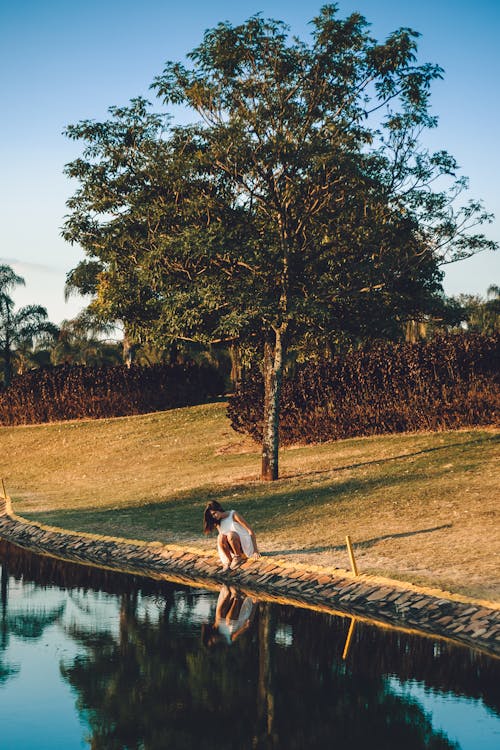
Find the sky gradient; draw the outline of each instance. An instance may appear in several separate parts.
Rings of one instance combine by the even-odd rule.
[[[125,105],[133,96],[142,95],[155,100],[148,87],[168,59],[181,59],[201,40],[204,30],[224,19],[236,24],[256,13],[286,21],[294,34],[306,38],[310,18],[316,14],[321,2],[307,10],[304,2],[275,0],[253,0],[202,2],[191,0],[182,3],[169,0],[73,0],[0,0],[0,98],[3,110],[0,144],[0,216],[2,231],[0,263],[8,263],[26,279],[26,287],[13,293],[17,305],[32,303],[45,305],[53,322],[74,316],[85,303],[81,297],[64,304],[63,290],[66,273],[84,257],[82,251],[65,243],[60,236],[66,201],[76,188],[63,174],[64,164],[79,156],[80,146],[62,135],[63,128],[82,119],[105,119],[109,105]],[[496,0],[418,0],[346,0],[338,4],[342,17],[357,9],[372,23],[372,33],[379,41],[402,25],[420,31],[419,62],[438,62],[445,70],[444,80],[433,84],[432,112],[439,117],[439,127],[427,136],[428,148],[449,150],[470,180],[470,197],[483,199],[487,209],[498,217],[485,231],[490,238],[500,242],[500,160],[498,144],[500,59],[497,49],[500,26],[500,3]],[[444,286],[447,294],[474,293],[485,295],[488,284],[500,284],[500,253],[485,253],[447,268]]]

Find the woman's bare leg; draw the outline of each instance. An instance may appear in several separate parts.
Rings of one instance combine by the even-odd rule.
[[[233,554],[239,557],[244,555],[239,534],[236,532],[231,532],[227,535],[227,539],[230,547]]]
[[[247,558],[242,548],[240,536],[237,532],[230,532],[228,535],[228,542],[231,547],[234,554],[230,564],[230,569],[235,569],[244,562]]]
[[[228,541],[227,536],[219,534],[217,538],[217,548],[220,559],[224,568],[226,568],[230,565],[233,555],[233,553]]]
[[[230,590],[227,586],[222,586],[217,602],[215,619],[214,626],[217,627],[219,626],[221,620],[225,618],[230,610],[233,602],[233,596]]]
[[[236,594],[238,595],[232,597],[231,601],[231,605],[228,611],[226,616],[228,620],[237,620],[239,616],[244,599],[244,597],[240,594]]]

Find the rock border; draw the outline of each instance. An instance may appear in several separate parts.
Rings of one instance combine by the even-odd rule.
[[[500,658],[500,604],[474,599],[369,575],[355,575],[347,571],[289,562],[264,556],[257,560],[249,560],[233,571],[222,573],[217,554],[186,546],[139,541],[65,530],[26,520],[13,512],[10,497],[0,498],[0,537],[32,552],[51,556],[63,560],[158,579],[165,579],[208,588],[229,582],[250,593],[269,600],[315,609],[384,627],[389,627],[461,643]]]

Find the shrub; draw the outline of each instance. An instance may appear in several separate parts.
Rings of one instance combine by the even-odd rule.
[[[452,429],[469,426],[498,424],[500,413],[500,387],[498,373],[500,336],[486,337],[478,335],[455,334],[415,344],[399,344],[381,343],[318,363],[310,363],[297,367],[293,375],[284,378],[281,403],[280,438],[282,444],[321,442],[343,438],[375,434]],[[260,442],[262,434],[263,384],[261,373],[254,371],[230,400],[228,414],[234,429],[248,434]]]
[[[14,378],[9,388],[0,393],[0,424],[11,425],[38,423],[81,418],[96,418],[131,415],[202,403],[215,397],[224,391],[223,380],[214,368],[208,365],[178,364],[146,367],[133,366],[95,367],[65,365],[54,368],[33,370]]]

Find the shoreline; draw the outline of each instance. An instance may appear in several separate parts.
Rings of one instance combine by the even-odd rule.
[[[63,560],[159,580],[166,579],[197,587],[216,588],[229,581],[247,592],[270,600],[314,609],[377,625],[440,638],[471,647],[500,658],[500,603],[474,598],[377,576],[353,573],[342,569],[295,563],[263,555],[259,560],[249,560],[234,571],[222,573],[217,554],[195,547],[134,540],[66,530],[27,520],[14,513],[9,496],[0,499],[0,537],[29,551]]]

